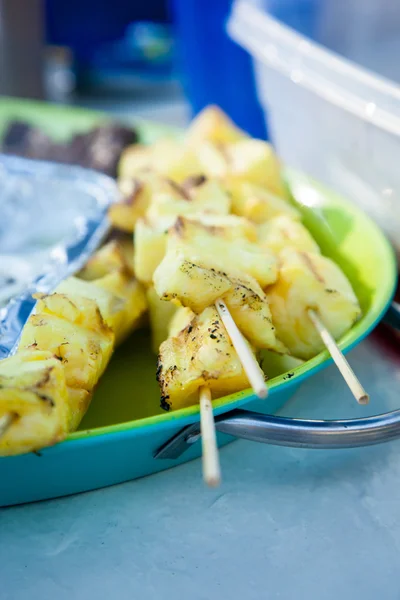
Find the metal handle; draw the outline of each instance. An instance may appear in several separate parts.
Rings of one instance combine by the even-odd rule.
[[[338,420],[307,420],[282,417],[257,413],[240,409],[237,409],[216,418],[216,428],[219,432],[243,439],[275,445],[313,449],[340,449],[367,446],[389,441],[400,437],[400,410],[360,419]],[[197,423],[186,427],[157,450],[155,458],[173,459],[178,457],[195,442],[200,438],[199,424]]]
[[[366,418],[342,420],[307,420],[261,414],[240,409],[236,409],[215,418],[217,431],[242,439],[276,445],[317,449],[339,449],[367,446],[384,442],[400,437],[400,409],[390,412]],[[157,450],[154,458],[178,458],[188,447],[199,439],[200,433],[199,424],[195,423],[186,427]],[[400,331],[400,304],[393,301],[382,322]]]
[[[394,439],[400,436],[400,410],[366,418],[343,420],[306,420],[266,415],[243,410],[234,410],[221,418],[216,424],[217,431],[240,438],[276,445],[320,449],[350,448],[376,444]]]

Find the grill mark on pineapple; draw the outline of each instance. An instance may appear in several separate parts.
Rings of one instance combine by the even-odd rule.
[[[192,188],[196,188],[202,185],[207,181],[207,177],[203,174],[199,174],[197,175],[188,176],[182,183],[181,186],[182,189],[189,193]]]
[[[157,361],[156,379],[160,384],[162,371],[163,369],[163,367],[160,356],[159,354]]]
[[[225,145],[223,142],[215,142],[214,144],[217,149],[220,153],[226,164],[228,168],[233,166],[232,162],[232,158]]]
[[[180,216],[179,216],[174,224],[172,228],[172,233],[176,233],[177,237],[180,238],[184,238],[185,228],[185,223],[184,219]]]
[[[191,201],[192,199],[188,191],[184,188],[171,179],[169,178],[165,178],[165,179],[171,188],[182,198],[187,201]]]
[[[39,320],[32,318],[33,326],[36,327],[40,327],[48,325],[45,319],[39,319]],[[39,315],[33,315],[33,317],[37,316]],[[30,318],[29,321],[31,320]]]
[[[171,408],[171,403],[169,402],[168,401],[170,397],[169,395],[161,395],[160,402],[160,407],[164,410],[168,412]]]
[[[282,236],[286,239],[290,240],[291,238],[291,236],[289,232],[284,228],[281,229]]]
[[[46,369],[41,380],[39,380],[35,386],[37,388],[43,387],[49,382],[51,374],[54,369],[54,367],[52,366]]]
[[[38,393],[40,392],[34,391],[35,395],[42,401],[47,403],[51,408],[53,408],[55,407],[55,403],[53,399],[50,397],[44,394]]]
[[[315,268],[308,254],[304,252],[299,252],[300,255],[306,265],[313,274],[317,280],[318,281],[323,284],[325,284],[325,281]]]

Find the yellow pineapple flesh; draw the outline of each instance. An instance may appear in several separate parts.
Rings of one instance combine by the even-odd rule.
[[[114,335],[103,319],[96,303],[92,300],[77,296],[73,301],[63,294],[54,294],[46,296],[41,296],[37,304],[36,313],[31,316],[23,329],[18,350],[27,349],[34,351],[49,351],[61,361],[64,367],[67,386],[75,388],[82,388],[91,391],[102,374],[112,354],[114,342]]]
[[[238,128],[220,108],[216,106],[208,106],[199,113],[189,126],[185,134],[185,142],[195,147],[205,140],[216,144],[225,144],[235,142],[248,137],[246,133]]]
[[[136,224],[137,220],[145,214],[150,204],[150,191],[148,186],[138,178],[127,181],[130,182],[124,185],[126,195],[123,200],[110,206],[108,212],[108,216],[113,226],[120,230],[132,233]]]
[[[176,311],[170,321],[168,329],[168,334],[165,339],[169,337],[176,337],[182,330],[186,328],[193,319],[195,317],[195,313],[188,307],[179,306],[181,307],[176,307]]]
[[[161,138],[150,146],[140,146],[136,145],[128,148],[124,151],[120,159],[118,171],[119,178],[123,180],[127,179],[155,174],[170,178],[179,183],[187,178],[187,177],[201,173],[201,166],[195,154],[190,148],[186,147],[178,140],[170,138]]]
[[[34,451],[40,448],[54,444],[66,436],[70,416],[68,401],[68,396],[63,365],[49,352],[35,352],[25,351],[0,361],[0,418],[10,414],[13,420],[11,425],[0,437],[0,456],[14,455]]]
[[[255,279],[230,269],[233,275],[210,267],[209,261],[198,260],[200,253],[196,256],[191,249],[183,244],[180,248],[170,249],[154,273],[154,287],[161,300],[177,301],[184,306],[188,307],[197,314],[214,304],[217,299],[224,298],[239,328],[253,346],[273,349],[280,353],[286,350],[276,338],[266,295]]]
[[[171,302],[161,300],[155,291],[153,287],[149,287],[146,293],[149,310],[149,316],[152,340],[152,348],[154,353],[158,354],[161,343],[167,339],[169,335],[169,326],[178,307]]]
[[[240,180],[236,181],[228,178],[225,183],[227,190],[231,193],[232,208],[232,212],[237,215],[242,216],[258,224],[268,221],[273,218],[284,214],[294,220],[301,220],[301,214],[290,202],[272,193],[267,189],[244,180]]]
[[[165,225],[159,222],[154,226],[149,220],[141,219],[136,223],[135,233],[134,256],[133,263],[134,267],[134,271],[139,281],[148,286],[152,284],[154,272],[162,260],[166,252],[167,238],[167,230],[170,225],[170,221]]]
[[[264,188],[277,196],[284,198],[288,195],[283,181],[281,165],[271,145],[265,141],[254,139],[245,139],[229,145],[225,147],[225,152],[229,166],[229,175],[234,179],[248,182]]]
[[[286,348],[276,336],[276,331],[274,326],[268,301],[265,293],[254,279],[248,277],[245,278],[233,280],[231,290],[224,295],[225,302],[236,324],[242,333],[254,347],[258,349],[262,348],[269,349],[281,354],[287,352]]]
[[[209,307],[199,315],[193,317],[186,327],[178,333],[175,337],[171,337],[161,344],[158,362],[157,378],[161,389],[161,406],[167,410],[174,410],[198,403],[198,391],[200,386],[207,385],[210,389],[214,399],[248,388],[249,384],[240,361],[215,308]]]
[[[243,273],[251,276],[264,287],[274,282],[277,277],[277,262],[275,256],[267,249],[260,247],[259,244],[250,242],[236,231],[226,227],[207,226],[200,222],[196,222],[180,217],[169,231],[167,247],[169,251],[182,249],[185,254],[192,257],[194,262],[200,260],[202,265],[226,273],[231,277],[239,276]]]
[[[185,216],[201,214],[229,215],[231,204],[230,198],[223,185],[216,181],[208,179],[202,179],[200,184],[196,185],[180,185],[174,184],[169,191],[154,192],[151,204],[146,213],[146,217],[151,221],[155,222],[162,218],[185,215]]]
[[[258,231],[259,241],[262,246],[272,250],[275,254],[279,254],[283,249],[292,248],[299,251],[303,251],[317,254],[320,252],[319,247],[307,229],[298,221],[296,221],[285,215],[274,218],[259,226]]]
[[[233,286],[226,274],[209,268],[200,262],[194,263],[191,253],[185,254],[184,250],[172,250],[167,253],[155,272],[153,278],[155,290],[161,299],[172,301],[178,300],[183,306],[189,306],[194,312],[199,313],[212,304]]]
[[[337,265],[331,260],[319,254],[315,254],[287,249],[280,254],[281,264],[278,281],[267,290],[267,297],[269,302],[273,320],[279,337],[294,356],[307,360],[322,350],[324,346],[318,333],[309,318],[307,311],[312,309],[317,311],[322,321],[336,340],[357,321],[361,314],[360,306],[349,281]]]

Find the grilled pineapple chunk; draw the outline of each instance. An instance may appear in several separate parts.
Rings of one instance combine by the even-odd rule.
[[[135,277],[131,265],[133,261],[133,244],[131,239],[129,243],[112,241],[105,245],[90,258],[87,264],[79,274],[79,280],[73,279],[74,290],[84,296],[96,301],[106,322],[113,330],[115,334],[115,343],[119,344],[139,324],[147,306],[144,289]],[[58,290],[67,294],[74,291],[69,285],[70,279],[60,285]],[[132,254],[132,258],[129,262],[130,254]]]
[[[125,308],[125,303],[122,299],[110,292],[95,285],[95,283],[79,279],[75,277],[69,277],[60,284],[56,289],[56,293],[62,294],[66,296],[74,302],[78,302],[83,298],[88,298],[96,302],[99,309],[104,320],[111,329],[115,332],[120,324],[121,315]]]
[[[280,163],[271,145],[265,141],[248,138],[226,146],[225,151],[229,168],[229,174],[235,179],[249,182],[267,189],[272,193],[280,197],[285,198],[287,194],[283,181]]]
[[[68,427],[68,432],[72,432],[76,430],[89,407],[92,397],[93,391],[89,391],[81,388],[75,388],[67,387],[68,399],[69,412]]]
[[[201,166],[196,155],[191,149],[186,147],[179,140],[165,138],[157,141],[153,144],[153,163],[152,167],[154,171],[164,176],[169,178],[178,183],[182,182],[189,177],[197,174],[202,173]]]
[[[140,175],[149,171],[152,167],[153,155],[153,151],[152,147],[138,144],[136,144],[126,148],[121,155],[118,166],[118,178],[121,180],[131,180]]]
[[[136,223],[135,233],[134,256],[134,271],[138,279],[146,285],[151,285],[154,272],[162,260],[166,252],[167,238],[167,231],[171,223],[171,219],[165,224],[165,219],[154,225],[148,220],[141,219]],[[172,220],[176,219],[173,216]]]
[[[152,284],[154,273],[166,253],[168,234],[168,230],[178,222],[175,216],[161,218],[154,222],[147,219],[141,219],[137,222],[135,230],[134,261],[134,271],[138,279],[147,286]],[[225,216],[204,214],[194,214],[186,217],[184,222],[196,224],[211,235],[222,237],[227,240],[233,241],[239,238],[253,242],[257,241],[257,231],[255,226],[246,219],[230,215]]]
[[[188,177],[202,172],[200,164],[194,152],[190,148],[186,147],[178,140],[164,138],[157,141],[150,146],[131,146],[124,151],[119,162],[119,178],[124,179],[133,178],[151,173],[165,176],[170,178],[179,183]]]
[[[169,337],[175,337],[184,329],[188,326],[195,316],[195,314],[190,308],[181,306],[177,308],[169,324],[167,337],[165,339]]]
[[[198,116],[192,121],[186,132],[185,139],[188,144],[196,147],[200,143],[204,141],[209,141],[216,144],[221,144],[232,143],[248,137],[246,133],[239,129],[219,107],[215,106],[209,106],[200,112]]]
[[[195,263],[190,252],[181,249],[168,251],[163,260],[157,268],[154,274],[154,287],[161,300],[178,301],[184,306],[188,306],[196,313],[200,313],[231,289],[232,284],[226,274],[206,266],[199,262]]]
[[[277,334],[293,355],[305,360],[309,359],[322,350],[324,346],[319,335],[308,317],[307,310],[312,309],[316,310],[333,337],[337,339],[354,324],[361,314],[361,309],[350,283],[337,265],[331,260],[318,254],[313,254],[289,249],[282,252],[280,256],[282,262],[278,280],[273,286],[267,290],[267,296],[270,306],[273,320],[277,330]]]
[[[146,291],[148,305],[152,339],[152,348],[155,354],[158,354],[161,343],[168,338],[170,323],[173,318],[175,313],[177,310],[177,306],[172,303],[161,300],[152,286]]]
[[[63,438],[68,430],[69,413],[68,396],[63,365],[49,352],[36,352],[24,351],[17,354],[0,362],[0,417],[9,414],[15,416],[12,425],[0,438],[0,456],[13,455],[33,451],[42,447],[51,445]]]
[[[280,354],[284,354],[287,350],[283,344],[277,339],[269,305],[265,294],[261,288],[255,280],[247,276],[246,278],[234,280],[231,290],[225,294],[224,299],[229,310],[237,326],[253,346],[258,349],[261,348],[269,349]]]
[[[285,215],[295,220],[301,220],[301,214],[296,208],[287,201],[282,198],[259,186],[245,181],[237,181],[229,178],[226,182],[226,186],[231,195],[232,207],[232,213],[242,216],[258,224],[262,223],[280,215]]]
[[[101,247],[94,256],[103,253],[105,249],[118,255],[118,259],[116,261],[115,268],[111,267],[114,271],[117,267],[117,263],[119,264],[121,269],[130,269],[133,273],[133,254],[134,250],[133,237],[130,232],[124,232],[114,229],[110,233],[110,235],[104,246]]]
[[[228,215],[230,211],[231,203],[230,197],[223,186],[217,181],[206,179],[202,179],[200,184],[191,187],[185,186],[174,186],[174,189],[168,192],[155,192],[152,197],[152,202],[150,207],[146,213],[146,217],[152,221],[156,221],[166,217],[185,215],[192,215],[206,213],[220,215]]]
[[[215,269],[224,273],[228,272],[230,276],[239,276],[243,273],[247,273],[254,278],[264,287],[274,282],[277,277],[277,260],[271,252],[239,236],[237,231],[228,228],[209,226],[180,217],[169,231],[167,250],[178,250],[183,248],[185,254],[192,257],[194,262],[200,259],[203,266]]]
[[[204,141],[197,145],[195,151],[200,167],[200,172],[211,178],[216,178],[221,179],[229,174],[229,164],[226,152],[225,147],[221,145],[217,145],[207,141]]]
[[[78,277],[88,281],[92,281],[103,277],[116,270],[130,270],[132,267],[128,260],[128,254],[131,254],[133,259],[133,244],[132,239],[127,247],[125,241],[125,247],[114,239],[100,248],[87,262],[84,268],[79,272]]]
[[[168,232],[170,237],[175,238],[185,243],[195,243],[201,240],[203,247],[207,247],[208,243],[217,240],[231,243],[234,242],[244,242],[250,247],[257,247],[258,235],[257,228],[246,219],[232,215],[221,216],[217,215],[198,214],[198,215],[179,216],[172,222]]]
[[[147,303],[144,289],[137,279],[133,276],[131,271],[127,270],[121,270],[112,272],[105,276],[95,281],[96,287],[107,290],[124,302],[124,308],[119,314],[117,322],[115,325],[115,341],[116,345],[120,344],[131,332],[141,325],[143,317],[147,309]]]
[[[35,314],[31,315],[23,330],[18,350],[29,349],[33,351],[44,350],[52,352],[63,363],[67,385],[73,388],[81,388],[91,391],[102,374],[111,356],[114,343],[114,335],[112,331],[106,324],[95,301],[82,297],[76,296],[73,301],[65,295],[56,293],[48,296],[40,296],[37,305]]]
[[[204,176],[191,176],[186,179],[180,184],[165,176],[152,172],[145,172],[132,179],[128,179],[120,180],[119,185],[124,197],[122,201],[112,205],[109,210],[109,217],[113,226],[119,230],[132,233],[137,222],[140,218],[145,216],[153,200],[157,202],[157,198],[162,199],[160,211],[170,209],[171,197],[178,201],[178,206],[182,206],[182,200],[189,201],[195,197],[194,189],[203,184],[205,180]],[[214,187],[206,186],[205,190],[206,194],[215,192],[216,185],[213,184]],[[170,200],[165,204],[165,195]],[[184,206],[183,210],[194,210]]]
[[[114,332],[116,345],[122,342],[128,333],[132,331],[147,307],[144,291],[133,275],[126,271],[113,271],[101,278],[90,282],[73,277],[69,278],[60,284],[56,291],[67,296],[75,303],[78,297],[95,300],[106,323]]]
[[[124,186],[125,196],[123,200],[110,206],[108,212],[108,216],[113,226],[120,230],[132,233],[137,220],[145,214],[150,204],[151,195],[149,186],[137,178],[128,181]]]
[[[188,221],[198,222],[213,231],[218,235],[230,240],[234,241],[240,238],[252,242],[257,242],[258,238],[258,233],[255,224],[245,218],[230,214],[226,215],[200,214],[196,215],[189,215],[185,217]]]
[[[262,246],[268,248],[277,254],[287,248],[292,248],[299,251],[303,251],[317,254],[320,252],[319,247],[309,232],[300,222],[296,221],[285,215],[274,218],[259,226],[258,230],[259,240]]]
[[[240,274],[233,277],[206,264],[194,258],[193,250],[183,246],[179,249],[170,249],[154,273],[154,287],[160,299],[174,301],[178,300],[182,305],[188,307],[198,314],[215,303],[218,298],[224,298],[238,326],[242,332],[255,347],[267,348],[283,353],[285,349],[276,338],[267,299],[259,284],[251,277]]]
[[[183,408],[198,403],[198,390],[200,386],[206,385],[210,388],[213,399],[248,388],[249,384],[241,364],[215,308],[210,307],[199,315],[194,317],[188,325],[174,337],[169,338],[161,344],[158,362],[157,377],[161,391],[161,406],[166,410]]]

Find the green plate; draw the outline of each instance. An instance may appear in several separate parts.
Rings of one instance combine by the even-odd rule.
[[[64,442],[39,453],[0,459],[0,505],[14,504],[84,491],[153,473],[199,456],[200,444],[196,443],[178,460],[158,460],[153,457],[157,449],[186,425],[199,421],[198,406],[169,413],[163,413],[159,407],[159,394],[155,378],[155,356],[151,353],[148,332],[139,330],[116,353],[99,385],[90,408],[79,429]],[[339,340],[341,348],[346,352],[367,335],[383,316],[394,294],[397,272],[393,250],[382,233],[368,217],[350,203],[301,174],[287,170],[287,180],[295,200],[303,214],[305,224],[315,237],[325,255],[332,257],[342,268],[350,280],[362,306],[363,318]],[[108,116],[90,111],[15,100],[0,99],[0,136],[7,122],[13,119],[22,119],[38,125],[59,139],[107,120]],[[311,360],[293,369],[291,378],[269,366],[269,398],[261,404],[248,390],[214,402],[215,414],[224,413],[245,404],[247,409],[270,413],[276,411],[294,392],[302,381],[330,363],[329,353],[323,352]],[[147,143],[171,129],[141,122],[139,128],[142,139]],[[218,434],[218,441],[221,446],[231,438]]]

